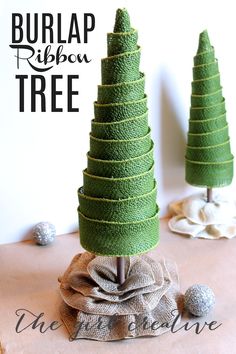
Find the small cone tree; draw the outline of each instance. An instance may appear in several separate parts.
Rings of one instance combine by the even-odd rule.
[[[148,124],[147,98],[144,92],[145,76],[139,71],[140,53],[140,48],[137,44],[137,31],[131,28],[129,16],[125,9],[117,9],[114,33],[109,33],[107,38],[108,50],[108,57],[101,60],[102,73],[102,84],[98,86],[98,96],[94,106],[95,118],[91,121],[90,150],[87,156],[87,169],[83,171],[84,183],[78,192],[79,200],[79,217],[80,239],[81,245],[88,251],[96,255],[113,256],[119,257],[140,254],[148,251],[158,245],[159,233],[156,199],[156,183],[154,178],[153,143],[151,139]]]
[[[230,141],[228,131],[228,125],[226,119],[225,99],[222,95],[222,90],[218,66],[218,62],[215,58],[214,48],[211,46],[207,31],[203,31],[200,35],[197,53],[194,59],[193,76],[191,102],[189,126],[188,139],[186,154],[186,180],[189,184],[203,187],[207,187],[208,195],[208,201],[211,201],[211,192],[213,187],[222,187],[228,185],[232,182],[233,174],[233,156],[230,149]]]

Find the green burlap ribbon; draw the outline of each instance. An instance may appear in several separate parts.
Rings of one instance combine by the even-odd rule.
[[[136,30],[131,28],[129,16],[125,9],[117,9],[114,33],[109,33],[107,39],[109,57],[102,59],[102,85],[98,85],[98,97],[94,105],[94,113],[95,117],[92,121],[90,139],[90,150],[87,156],[87,169],[83,171],[84,181],[83,187],[79,188],[79,221],[81,245],[88,251],[97,255],[118,256],[134,255],[146,252],[157,245],[159,238],[158,208],[156,204],[156,194],[157,190],[154,175],[153,145],[148,124],[147,98],[144,92],[145,80],[144,74],[139,72],[140,49],[137,45],[138,35]]]
[[[186,180],[189,184],[211,188],[212,187],[220,187],[228,185],[232,182],[233,174],[233,156],[230,149],[230,143],[226,118],[225,100],[222,95],[222,90],[218,66],[218,62],[215,58],[214,48],[211,46],[207,31],[200,33],[198,50],[194,60],[192,89],[190,115],[189,125],[188,140],[186,152]]]

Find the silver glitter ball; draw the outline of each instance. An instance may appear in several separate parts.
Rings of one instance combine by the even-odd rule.
[[[53,242],[55,238],[56,234],[56,230],[54,225],[48,222],[39,222],[33,229],[33,237],[37,244],[42,245],[47,245]]]
[[[184,300],[185,304],[185,308],[192,314],[196,316],[204,316],[208,314],[209,312],[213,307],[215,303],[215,296],[212,290],[206,285],[197,284],[188,288],[185,294]]]

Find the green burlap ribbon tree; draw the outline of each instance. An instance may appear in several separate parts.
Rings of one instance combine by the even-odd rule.
[[[84,185],[78,190],[79,202],[79,224],[81,245],[88,251],[97,255],[118,256],[134,255],[146,252],[157,245],[159,237],[159,231],[156,200],[157,187],[154,177],[153,145],[148,124],[147,98],[144,92],[145,75],[139,71],[140,55],[140,48],[137,44],[138,35],[136,30],[131,28],[128,12],[124,9],[117,9],[114,33],[109,33],[107,38],[108,46],[108,57],[102,60],[102,84],[98,86],[98,97],[94,105],[95,118],[91,121],[90,150],[87,156],[87,169],[83,171]]]
[[[230,147],[230,141],[228,131],[228,125],[226,119],[225,99],[222,95],[222,90],[218,66],[218,62],[215,58],[214,48],[211,46],[207,31],[200,33],[198,50],[194,60],[192,89],[189,128],[186,156],[186,181],[190,184],[198,186],[203,186],[209,189],[213,187],[222,187],[230,184],[233,177],[233,157]]]

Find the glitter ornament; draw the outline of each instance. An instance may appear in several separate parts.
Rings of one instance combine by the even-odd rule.
[[[53,242],[56,235],[56,230],[54,225],[48,222],[39,222],[33,229],[33,237],[37,244],[42,245],[47,245]]]
[[[213,307],[215,303],[215,296],[213,292],[208,286],[199,284],[197,284],[188,288],[185,294],[184,303],[185,301],[185,307],[189,312],[195,316],[204,316],[208,314],[209,312]]]

